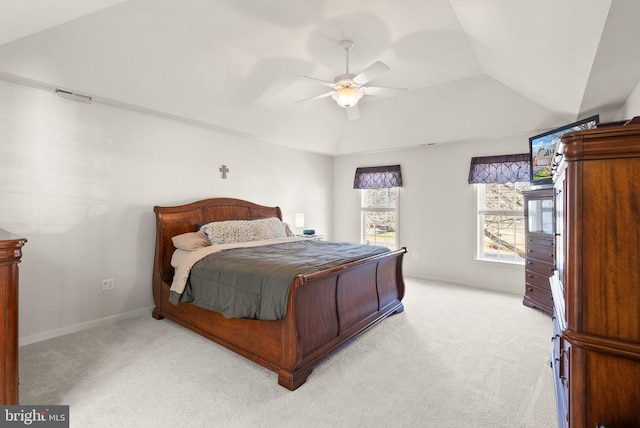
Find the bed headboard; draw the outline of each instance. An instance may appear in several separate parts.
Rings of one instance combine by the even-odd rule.
[[[214,221],[264,217],[276,217],[282,220],[282,214],[279,207],[269,207],[238,199],[228,198],[213,198],[178,206],[171,206],[167,207],[155,206],[154,210],[156,219],[156,241],[153,279],[155,288],[161,280],[170,284],[173,278],[174,270],[170,263],[173,252],[175,250],[171,238],[182,233],[197,231],[197,226]]]

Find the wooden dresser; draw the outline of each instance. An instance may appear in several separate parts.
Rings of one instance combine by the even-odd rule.
[[[550,315],[553,313],[553,303],[549,280],[555,269],[555,235],[554,188],[550,187],[524,191],[525,235],[526,252],[525,259],[525,291],[523,301],[524,305],[540,309]]]
[[[579,427],[640,427],[640,125],[627,125],[570,133],[561,137],[563,157],[555,173],[557,226],[556,259],[558,273],[551,282],[554,299],[554,330],[552,359],[560,426]]]
[[[15,405],[19,403],[18,388],[18,265],[22,255],[21,249],[27,240],[0,229],[0,405]]]

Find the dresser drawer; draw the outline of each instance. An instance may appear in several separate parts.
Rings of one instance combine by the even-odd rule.
[[[528,243],[526,247],[526,257],[549,263],[553,265],[555,264],[555,249],[553,245],[540,245],[531,243],[531,244]]]
[[[543,247],[547,247],[554,248],[555,242],[553,236],[544,237],[534,236],[530,234],[527,234],[526,239],[526,246],[533,245]]]
[[[526,282],[528,286],[530,284],[535,286],[551,293],[551,288],[549,278],[552,275],[543,275],[537,272],[527,269],[525,270]]]
[[[558,363],[560,362],[561,352],[562,347],[561,340],[562,330],[556,317],[554,316],[552,317],[553,323],[553,334],[552,339],[553,347],[552,354],[554,358]]]
[[[565,342],[561,336],[554,336],[554,351],[551,357],[551,366],[553,371],[554,385],[556,400],[558,420],[558,426],[561,428],[568,428],[568,348]]]
[[[552,296],[550,292],[529,283],[525,284],[525,294],[523,300],[523,302],[526,306],[535,307],[550,315],[554,314],[553,313],[553,301]]]
[[[537,273],[546,277],[552,276],[555,269],[554,264],[546,261],[541,261],[530,257],[526,259],[525,264],[526,270],[528,270]]]
[[[525,285],[525,295],[531,300],[549,309],[551,314],[553,310],[553,302],[552,293],[548,290],[537,286],[537,285],[527,282]]]

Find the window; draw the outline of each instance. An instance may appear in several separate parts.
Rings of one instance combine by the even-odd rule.
[[[494,183],[486,184],[478,184],[478,258],[487,260],[504,261],[523,263],[525,255],[525,243],[524,234],[525,230],[523,189],[527,187],[528,183],[519,182],[503,184]]]
[[[397,218],[399,189],[402,185],[402,179],[400,165],[390,165],[392,166],[369,167],[357,168],[354,181],[354,189],[360,189],[361,197],[361,244],[385,246],[394,249],[398,248],[398,225]]]
[[[472,158],[468,182],[477,186],[478,245],[477,255],[478,259],[524,263],[525,247],[524,232],[525,228],[524,215],[524,199],[521,191],[529,185],[530,178],[529,157],[528,153],[511,155],[478,157]]]
[[[397,241],[397,225],[398,187],[391,188],[369,189],[361,189],[361,226],[362,234],[361,243],[369,245],[376,245],[385,246],[395,250],[398,246]]]

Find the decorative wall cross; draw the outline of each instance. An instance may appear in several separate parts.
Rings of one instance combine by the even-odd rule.
[[[219,170],[222,174],[222,178],[225,179],[227,178],[227,173],[230,172],[230,171],[226,165],[222,165],[219,169]]]

